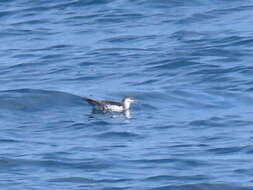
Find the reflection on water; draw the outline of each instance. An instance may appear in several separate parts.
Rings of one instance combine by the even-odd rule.
[[[131,110],[127,110],[123,112],[125,117],[128,118],[132,118],[130,111]]]

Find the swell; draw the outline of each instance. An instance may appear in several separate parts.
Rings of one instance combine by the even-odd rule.
[[[84,102],[81,97],[71,94],[65,92],[34,89],[15,89],[17,90],[13,90],[1,91],[0,94],[1,99],[0,100],[0,105],[1,109],[9,110],[16,110],[32,112],[38,110],[48,109],[60,106],[64,107],[65,106],[76,106],[84,104]]]

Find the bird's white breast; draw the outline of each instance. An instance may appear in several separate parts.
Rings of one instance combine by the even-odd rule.
[[[111,105],[107,105],[104,107],[108,110],[114,111],[117,112],[122,112],[123,110],[123,106]]]

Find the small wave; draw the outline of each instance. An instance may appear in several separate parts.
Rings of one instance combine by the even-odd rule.
[[[141,136],[132,132],[104,132],[106,133],[102,133],[98,135],[97,136],[97,137],[102,138],[121,138],[119,139],[124,138],[128,139],[131,138],[140,138]]]
[[[93,183],[97,181],[92,179],[81,177],[67,177],[65,178],[58,178],[47,180],[50,182],[57,182],[72,183]]]
[[[84,102],[81,98],[81,97],[73,95],[68,93],[56,91],[51,91],[35,89],[17,89],[19,90],[15,90],[1,91],[0,94],[1,99],[0,101],[0,105],[1,109],[13,110],[28,111],[34,111],[38,110],[47,109],[58,106],[75,106],[84,104]]]
[[[198,66],[202,63],[200,63],[196,62],[183,59],[181,60],[165,60],[157,62],[155,66],[148,68],[147,67],[147,71],[150,70],[158,70],[162,69],[160,70],[166,69],[164,70],[173,69],[179,69],[187,67]]]
[[[198,184],[180,185],[169,185],[152,188],[148,189],[151,190],[190,190],[188,189],[193,190],[227,190],[252,190],[252,187],[245,187],[237,185],[219,184],[215,184],[209,183],[211,184],[205,183],[196,183]]]
[[[229,147],[223,147],[208,149],[207,151],[217,155],[229,155],[236,154],[246,151],[248,153],[252,152],[253,149],[252,146],[239,146],[241,147],[235,146],[231,146]]]
[[[99,159],[94,160],[78,161],[72,160],[68,162],[56,160],[44,160],[26,159],[22,159],[18,158],[14,159],[10,158],[0,158],[0,163],[2,163],[0,167],[0,169],[4,167],[17,167],[25,165],[25,166],[34,168],[35,167],[40,167],[38,168],[44,167],[57,168],[62,167],[60,168],[71,169],[75,168],[78,169],[86,169],[99,170],[108,168],[113,167],[112,163],[108,162],[105,160],[97,160]]]
[[[57,178],[49,180],[49,182],[54,182],[71,183],[117,183],[129,181],[131,180],[125,179],[98,179],[100,180],[88,178],[82,177],[67,177],[65,178]]]
[[[143,181],[148,181],[146,182],[152,181],[154,182],[161,181],[159,182],[164,181],[175,181],[182,180],[187,181],[198,180],[196,181],[203,180],[208,180],[208,177],[204,175],[194,175],[188,176],[184,175],[180,176],[170,175],[158,175],[154,176],[148,177]]]

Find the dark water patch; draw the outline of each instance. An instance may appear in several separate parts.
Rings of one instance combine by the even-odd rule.
[[[47,181],[52,182],[56,182],[71,183],[92,183],[96,182],[96,180],[82,177],[70,177],[68,178],[57,178],[49,180]]]
[[[33,4],[33,6],[27,8],[27,7],[22,8],[22,16],[25,17],[30,17],[35,16],[37,12],[41,13],[42,14],[44,12],[48,11],[49,6],[48,8],[48,6],[44,6],[40,4]]]
[[[169,10],[173,8],[182,7],[190,7],[194,5],[195,6],[202,5],[203,3],[202,1],[196,0],[192,1],[191,3],[182,1],[180,0],[165,1],[161,0],[151,0],[153,1],[141,0],[143,1],[139,1],[136,3],[143,5],[148,5],[148,6],[157,8],[162,9]]]
[[[216,19],[216,17],[212,15],[204,13],[194,13],[194,14],[188,17],[181,19],[176,22],[176,24],[186,24],[188,25],[189,23],[193,24],[191,23],[205,23],[206,25],[206,21],[209,20]]]
[[[138,36],[118,36],[120,37],[116,37],[109,39],[105,40],[112,43],[117,43],[118,42],[122,43],[128,41],[136,41],[138,38]]]
[[[61,50],[61,51],[66,50],[71,48],[75,48],[70,44],[64,43],[58,43],[54,45],[50,44],[45,45],[41,46],[38,46],[28,47],[22,50],[22,52],[29,53],[35,53],[40,55],[42,53],[43,55],[47,55],[49,53],[45,53],[48,52],[52,53],[52,51],[56,51]],[[17,49],[12,49],[13,54],[14,53],[19,52]],[[63,57],[63,54],[62,55]]]
[[[123,132],[106,132],[96,135],[97,137],[105,139],[130,139],[128,140],[133,139],[137,139],[142,138],[141,136],[135,133],[131,132],[126,132],[127,131]]]
[[[14,65],[8,68],[12,70],[13,69],[17,70],[20,69],[24,69],[34,67],[32,68],[37,67],[42,67],[44,66],[45,67],[49,65],[46,63],[29,63],[25,62],[27,63],[19,63]],[[17,56],[26,56],[24,55],[14,55]]]
[[[150,79],[152,80],[148,80],[141,82],[133,84],[136,86],[148,85],[151,85],[160,81],[157,79]]]
[[[253,72],[253,68],[249,66],[247,67],[246,67],[240,71],[242,74],[251,75]],[[251,82],[250,81],[250,83],[251,83]],[[248,83],[247,82],[247,84],[248,84]]]
[[[23,53],[21,54],[17,54],[12,57],[15,58],[26,59],[28,57],[35,57],[36,55],[35,54],[27,53]],[[19,67],[20,65],[20,64],[18,65],[12,66],[15,67]],[[28,64],[26,63],[21,63],[22,66],[23,65]],[[35,63],[34,65],[36,65]]]
[[[14,27],[29,25],[27,26],[34,25],[41,25],[45,24],[49,22],[50,21],[46,19],[42,20],[41,19],[39,20],[34,19],[34,20],[23,21],[12,24],[14,26],[16,26]]]
[[[64,68],[53,68],[49,70],[48,73],[48,74],[52,75],[56,74],[65,73],[70,69]]]
[[[244,175],[247,174],[252,175],[252,170],[250,169],[237,169],[239,170],[234,170],[234,172],[240,175]]]
[[[11,37],[11,36],[15,37],[20,36],[20,37],[31,36],[42,36],[46,35],[46,36],[50,35],[54,35],[56,33],[53,33],[47,30],[46,31],[44,30],[38,30],[22,29],[13,29],[9,28],[11,29],[4,30],[0,32],[0,36],[6,36]]]
[[[49,51],[56,50],[63,50],[71,48],[73,48],[73,46],[68,44],[59,44],[51,46],[50,46],[43,49],[41,50],[51,50]]]
[[[88,81],[101,80],[105,78],[111,77],[114,75],[112,74],[108,75],[110,74],[102,74],[98,76],[88,76],[82,77],[84,76],[78,77],[78,76],[72,79],[68,79],[65,81],[72,81],[70,80],[81,81]]]
[[[194,146],[195,145],[187,144],[178,144],[176,145],[169,145],[170,148],[189,148]]]
[[[80,20],[82,23],[85,19],[87,24],[87,20],[93,20],[94,23],[94,19],[100,16],[97,14],[85,14],[87,15],[72,16],[69,17],[65,19],[66,22],[73,23],[71,22]],[[80,24],[79,22],[76,23]]]
[[[220,16],[229,15],[232,13],[230,12],[235,12],[239,13],[241,11],[245,11],[249,10],[249,12],[252,8],[252,5],[242,6],[244,5],[240,6],[239,6],[228,8],[213,9],[213,10],[207,12],[207,14],[215,15]]]
[[[99,24],[109,24],[113,25],[131,21],[132,23],[131,25],[125,26],[127,28],[134,27],[133,23],[140,24],[141,26],[141,20],[145,18],[146,17],[141,14],[135,13],[124,13],[123,9],[120,13],[107,13],[100,16],[95,19],[94,23]],[[114,42],[116,41],[112,39]],[[118,39],[117,42],[119,42]],[[129,38],[128,36],[127,38]],[[112,42],[111,40],[110,42]],[[131,38],[130,39],[131,41]]]
[[[84,62],[79,63],[79,66],[93,66],[94,64],[94,66],[99,63],[94,62],[86,61]]]
[[[107,39],[106,39],[102,41],[113,43],[130,43],[132,42],[137,43],[138,41],[149,40],[155,39],[158,36],[153,35],[147,36],[139,36],[135,35],[127,36],[126,35],[124,36],[120,35],[122,36],[114,37]]]
[[[14,11],[0,11],[0,19],[4,18],[5,17],[13,15]]]
[[[178,160],[179,164],[179,167],[192,168],[200,167],[208,165],[209,163],[206,162],[202,160],[192,159],[180,159]]]
[[[20,141],[12,139],[0,139],[0,144],[6,143],[7,144],[12,143],[16,143],[20,142]]]
[[[253,41],[253,40],[250,36],[246,37],[238,36],[230,36],[228,37],[223,37],[218,39],[214,39],[210,40],[210,44],[213,44],[212,48],[222,48],[227,47],[233,49],[230,47],[242,48],[239,46],[243,46],[243,48],[244,48],[248,46],[250,47],[252,45]],[[209,47],[211,47],[210,45]]]
[[[97,6],[105,5],[111,2],[112,1],[104,0],[96,1],[90,0],[86,0],[88,1],[72,1],[74,2],[73,5],[73,6],[78,7],[88,6],[97,5],[95,6],[99,5]]]
[[[224,127],[227,125],[222,121],[216,120],[216,118],[212,119],[212,118],[208,120],[196,120],[189,123],[189,125],[194,126],[199,126],[199,127],[203,126],[207,126],[211,127],[209,126],[216,127]]]
[[[127,190],[128,189],[129,189],[131,188],[127,186],[125,187],[108,187],[110,188],[106,187],[105,187],[100,190],[121,190],[123,188]]]
[[[120,52],[122,53],[127,52],[131,51],[130,52],[134,51],[134,52],[136,51],[140,53],[143,52],[157,52],[157,49],[153,48],[148,48],[132,47],[120,47],[114,48],[110,47],[108,48],[96,48],[94,51],[90,52],[91,54],[94,53],[94,54],[96,53],[100,53],[115,52]]]
[[[244,152],[247,154],[253,154],[253,146],[251,145],[246,145],[248,146],[244,146],[242,150]]]
[[[191,61],[184,59],[180,58],[182,59],[174,60],[169,59],[167,60],[163,60],[156,63],[156,66],[150,67],[147,68],[147,72],[148,71],[164,70],[167,71],[172,70],[185,68],[188,67],[199,66],[202,64],[200,63]],[[150,63],[147,64],[150,65]],[[154,65],[154,63],[151,64]]]
[[[69,160],[65,157],[71,156],[72,154],[68,152],[60,151],[56,151],[51,153],[46,153],[42,155],[38,155],[44,160],[54,160],[67,161]]]
[[[184,30],[180,30],[176,32],[170,35],[172,36],[168,37],[173,40],[175,40],[175,39],[179,41],[181,41],[187,43],[187,42],[192,45],[193,43],[195,44],[196,42],[201,43],[205,43],[205,40],[204,39],[208,38],[208,34],[199,32]]]
[[[194,159],[184,159],[172,158],[162,159],[158,159],[152,158],[154,159],[146,159],[134,160],[128,161],[132,164],[134,164],[138,167],[142,169],[153,169],[158,167],[167,168],[167,167],[172,169],[171,170],[179,170],[183,168],[186,170],[192,170],[192,169],[196,170],[197,168],[201,168],[206,166],[211,163],[207,163],[206,161]],[[177,157],[178,157],[178,155],[174,155]]]
[[[82,129],[88,127],[87,123],[73,123],[75,124],[71,124],[70,128],[73,129],[77,130]]]
[[[157,175],[155,176],[148,177],[143,181],[152,182],[158,182],[159,180],[160,184],[162,182],[170,183],[168,182],[175,182],[179,180],[191,181],[194,180],[201,181],[208,180],[209,177],[204,175],[196,175],[188,176],[182,175],[184,176],[167,175]]]
[[[95,184],[100,183],[104,184],[105,183],[111,183],[115,184],[116,183],[127,182],[130,180],[124,179],[102,179],[100,180],[88,178],[80,177],[69,177],[67,178],[58,178],[49,180],[49,182],[53,182],[70,183],[93,183]]]
[[[248,121],[237,119],[229,119],[226,117],[211,117],[205,120],[195,120],[190,122],[189,124],[190,126],[199,127],[209,127],[207,128],[214,127],[220,128],[226,127],[230,129],[234,129],[240,127],[244,127],[252,125],[252,121]]]
[[[170,158],[172,159],[148,159],[134,160],[130,160],[130,162],[139,164],[141,163],[145,164],[146,163],[150,164],[152,163],[156,164],[155,163],[160,165],[168,163],[173,163],[177,161],[177,160]]]
[[[153,188],[149,188],[149,190],[215,190],[213,189],[218,190],[250,190],[253,188],[249,187],[245,187],[237,185],[225,184],[220,184],[202,183],[195,183],[197,184],[182,185],[178,185],[162,186]]]
[[[223,156],[227,154],[230,154],[228,155],[239,153],[241,149],[241,147],[230,147],[228,148],[220,148],[208,149],[208,151],[218,155],[222,155]]]
[[[41,58],[39,59],[43,61],[47,60],[47,61],[51,60],[55,60],[64,59],[64,57],[68,56],[66,55],[59,54],[55,53],[57,54],[52,54],[39,57]]]
[[[60,169],[65,169],[69,168],[82,169],[94,171],[98,171],[99,170],[108,168],[113,166],[112,164],[108,163],[104,162],[106,161],[92,160],[93,161],[88,160],[80,162],[74,162],[74,160],[71,161],[73,162],[68,162],[52,160],[38,160],[24,159],[16,158],[18,159],[0,158],[0,161],[1,165],[0,170],[3,169],[8,168],[12,168],[23,167],[21,168],[28,167],[26,168],[40,167]]]
[[[102,120],[97,120],[99,121],[94,121],[91,123],[95,126],[109,126],[110,124],[110,122]]]
[[[198,56],[205,56],[222,57],[239,57],[243,56],[243,53],[241,52],[239,52],[235,50],[230,50],[222,49],[214,47],[207,47],[207,48],[199,50],[199,51],[191,55]]]

